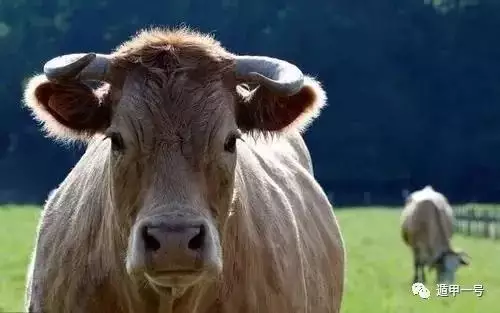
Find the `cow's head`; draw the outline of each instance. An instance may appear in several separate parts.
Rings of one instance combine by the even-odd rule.
[[[437,283],[440,284],[442,283],[453,284],[455,283],[455,275],[459,267],[469,265],[469,258],[470,258],[466,252],[450,249],[441,253],[434,258],[431,262],[431,267],[435,268],[437,273]]]
[[[131,275],[144,277],[159,291],[187,287],[220,274],[222,267],[222,244],[220,233],[229,215],[236,194],[240,192],[235,184],[235,170],[237,166],[241,133],[247,132],[281,132],[291,128],[304,128],[319,112],[325,101],[325,93],[316,81],[303,75],[297,67],[279,59],[257,56],[237,56],[228,52],[210,37],[187,30],[166,31],[151,30],[142,32],[109,55],[89,53],[66,55],[52,59],[44,65],[44,74],[31,78],[25,92],[25,101],[50,136],[63,140],[94,140],[107,145],[112,208],[129,219],[121,226],[128,229],[129,239],[126,257],[126,268]],[[90,80],[104,83],[95,89],[89,85]]]

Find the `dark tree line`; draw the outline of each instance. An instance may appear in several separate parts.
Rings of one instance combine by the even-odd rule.
[[[252,1],[222,0],[208,3],[200,0],[159,1],[146,4],[125,0],[118,5],[105,0],[71,1],[11,0],[0,3],[0,89],[2,121],[0,130],[0,201],[27,202],[42,202],[48,191],[56,186],[80,156],[81,149],[66,149],[44,138],[26,110],[21,107],[22,88],[26,78],[41,70],[44,62],[58,54],[89,51],[107,52],[140,28],[152,25],[188,25],[213,34],[230,50],[238,53],[271,55],[292,61],[322,81],[328,93],[329,105],[306,135],[314,159],[316,175],[325,188],[335,192],[335,203],[353,204],[362,202],[363,191],[371,191],[373,201],[381,203],[401,203],[401,188],[414,189],[430,183],[456,201],[500,201],[500,42],[497,37],[500,26],[500,3],[492,0],[368,0]]]

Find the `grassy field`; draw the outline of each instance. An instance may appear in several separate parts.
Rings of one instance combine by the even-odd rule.
[[[472,258],[470,267],[461,269],[458,275],[458,283],[466,289],[475,284],[482,284],[486,290],[480,299],[473,292],[463,292],[454,297],[437,297],[434,283],[426,285],[431,291],[431,297],[425,301],[411,294],[412,263],[409,250],[402,244],[399,233],[399,211],[394,209],[370,208],[353,210],[337,210],[347,248],[347,280],[342,312],[349,313],[408,313],[412,312],[447,313],[495,312],[499,300],[495,297],[500,294],[500,242],[489,239],[466,238],[456,234],[453,240],[454,245],[467,251]],[[22,308],[25,274],[33,242],[39,210],[32,208],[0,207],[0,312],[18,311]],[[429,280],[434,280],[433,273],[428,275]]]
[[[498,295],[500,295],[500,241],[478,238],[467,238],[456,234],[453,239],[453,246],[464,249],[471,257],[470,267],[459,269],[457,276],[457,284],[464,288],[470,288],[475,284],[482,284],[485,290],[482,296],[478,297],[472,292],[463,292],[453,297],[437,297],[434,272],[427,274],[427,287],[431,292],[430,298],[425,300],[413,295],[411,291],[411,284],[413,267],[410,251],[401,241],[399,225],[399,210],[371,208],[355,210],[337,210],[347,249],[347,272],[346,291],[344,299],[342,312],[353,313],[379,312],[384,313],[406,313],[415,312],[438,313],[455,313],[498,312]]]
[[[0,312],[21,312],[23,301],[25,278],[25,274],[29,261],[36,230],[37,221],[39,216],[40,210],[33,207],[0,206]]]

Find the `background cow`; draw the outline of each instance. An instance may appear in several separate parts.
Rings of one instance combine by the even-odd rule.
[[[26,307],[31,312],[339,312],[343,290],[344,272],[344,247],[338,225],[327,197],[313,176],[309,153],[300,134],[325,105],[326,95],[319,83],[310,77],[305,77],[295,65],[273,58],[229,54],[215,39],[186,29],[170,30],[155,29],[141,32],[109,55],[83,54],[66,55],[49,61],[44,68],[44,74],[33,77],[25,89],[25,102],[50,136],[62,141],[78,140],[89,143],[85,154],[47,202],[39,225],[37,243],[28,275]],[[92,79],[105,83],[95,90],[85,84]],[[244,89],[242,82],[258,87]]]
[[[408,195],[401,218],[402,237],[405,243],[412,249],[414,261],[414,275],[413,282],[420,282],[425,283],[425,277],[424,268],[426,264],[431,268],[437,269],[437,283],[454,283],[455,279],[455,273],[460,265],[469,265],[464,257],[467,256],[465,252],[457,252],[451,246],[450,241],[453,231],[453,211],[445,196],[435,190],[429,185]]]

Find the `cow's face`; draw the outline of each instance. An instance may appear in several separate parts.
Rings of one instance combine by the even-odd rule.
[[[213,39],[184,30],[168,32],[154,31],[144,32],[120,47],[116,53],[110,56],[101,55],[94,59],[88,55],[58,59],[45,66],[46,76],[37,76],[30,81],[25,93],[26,103],[53,137],[69,139],[102,138],[108,145],[110,170],[112,177],[110,185],[112,208],[130,220],[122,226],[128,229],[129,237],[126,258],[126,267],[131,276],[144,278],[159,292],[182,290],[197,283],[217,277],[221,273],[223,246],[220,234],[230,215],[233,200],[237,193],[246,192],[234,184],[238,159],[238,146],[245,143],[239,140],[242,131],[270,132],[282,131],[292,126],[305,127],[312,117],[316,116],[326,99],[320,85],[309,77],[305,79],[297,68],[280,60],[260,57],[237,57],[226,52]],[[87,79],[99,79],[108,83],[95,91],[82,83]],[[254,90],[243,88],[239,83],[258,82],[260,87]]]
[[[156,287],[187,287],[203,279],[216,277],[222,270],[222,251],[219,233],[228,216],[234,191],[234,181],[238,142],[241,135],[234,117],[234,94],[224,76],[226,72],[214,73],[209,77],[192,77],[193,73],[188,70],[165,75],[156,76],[143,67],[130,71],[123,86],[122,95],[115,111],[115,116],[105,132],[110,141],[111,162],[116,182],[133,182],[143,192],[133,197],[137,205],[130,235],[126,262],[129,273],[143,275]],[[121,196],[126,192],[125,188],[116,193]]]
[[[444,252],[436,258],[432,265],[436,269],[437,273],[437,283],[440,284],[446,283],[449,284],[455,284],[455,279],[456,273],[459,267],[470,265],[467,259],[468,255],[464,252],[457,252],[450,250],[451,251]]]

